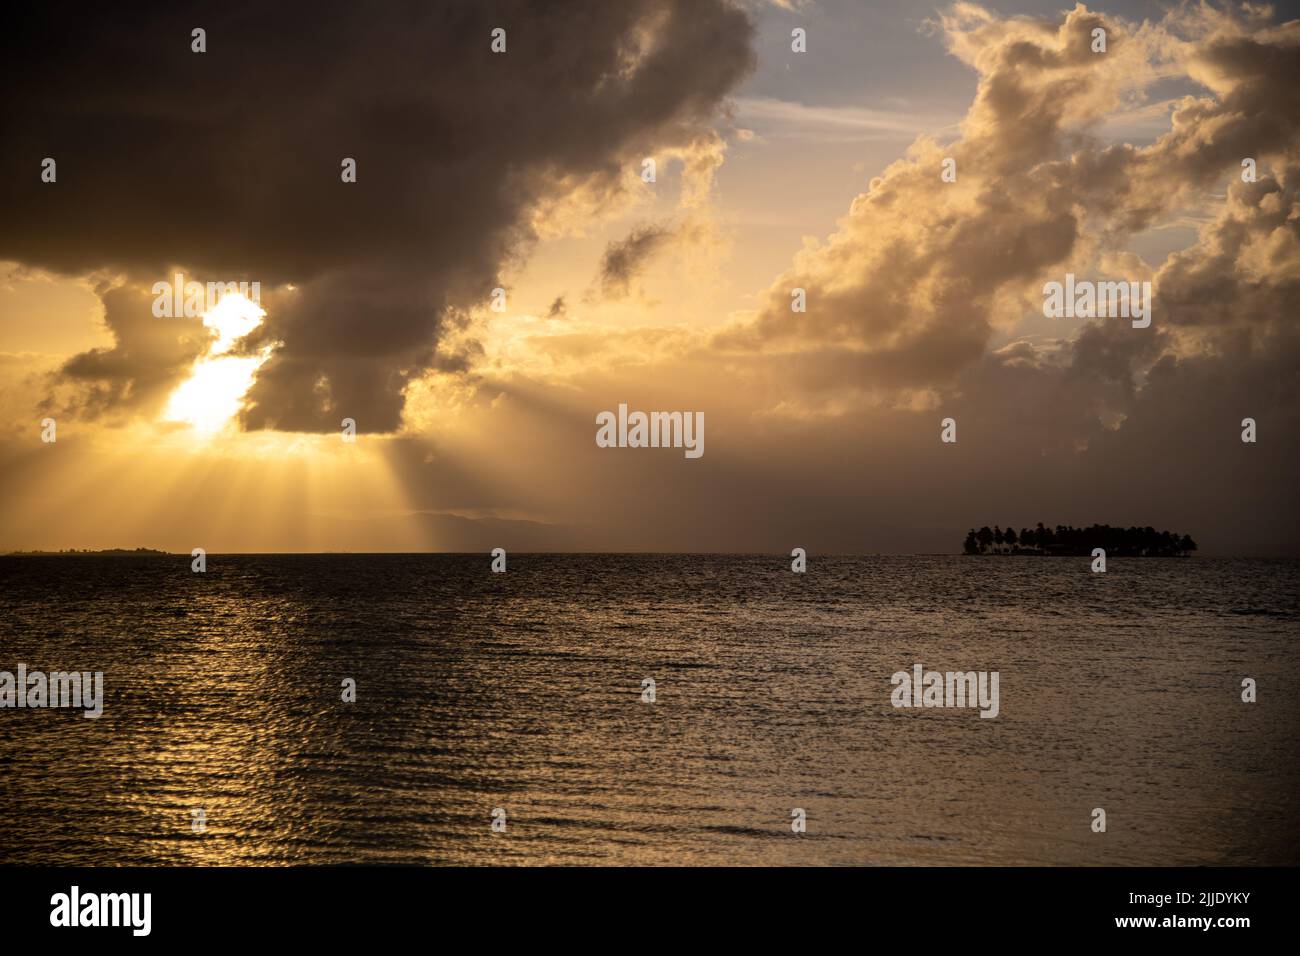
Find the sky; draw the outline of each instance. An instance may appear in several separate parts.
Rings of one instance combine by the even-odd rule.
[[[530,3],[133,5],[108,16],[54,3],[21,12],[0,43],[9,71],[0,124],[0,550],[148,547],[177,551],[662,551],[957,552],[968,527],[1108,523],[1189,532],[1207,555],[1295,555],[1300,278],[1300,22],[1289,5],[834,2],[595,1],[553,9]],[[1152,323],[1044,316],[1044,283],[1081,279],[1152,283]],[[619,408],[703,414],[705,452],[598,445],[597,417]],[[256,303],[231,295],[192,315],[157,315],[158,287],[178,273],[197,283],[258,283]]]

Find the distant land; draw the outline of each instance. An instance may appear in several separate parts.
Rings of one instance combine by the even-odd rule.
[[[1002,530],[999,526],[970,529],[963,544],[963,553],[969,555],[1089,556],[1095,548],[1102,548],[1108,557],[1184,557],[1197,550],[1197,544],[1190,536],[1168,531],[1157,531],[1151,527],[1114,527],[1107,525],[1093,525],[1086,528],[1059,525],[1052,529],[1040,523],[1034,528],[1022,528],[1018,533],[1012,526]]]
[[[4,552],[4,554],[14,556],[123,556],[127,557],[150,556],[169,556],[170,552],[147,548],[136,548],[134,549],[110,549],[96,550],[88,549],[84,550],[70,549],[55,551],[36,550],[32,551],[14,551]]]

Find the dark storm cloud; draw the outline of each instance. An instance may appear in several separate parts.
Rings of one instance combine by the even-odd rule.
[[[163,405],[177,380],[183,378],[196,359],[208,350],[214,335],[196,318],[157,318],[152,314],[153,295],[134,287],[123,286],[99,291],[104,308],[104,323],[115,339],[114,348],[97,348],[77,355],[62,365],[59,378],[73,387],[70,395],[47,398],[43,408],[85,418],[95,418],[125,404],[156,413]]]
[[[108,270],[146,288],[179,265],[200,281],[261,281],[269,316],[259,338],[283,343],[260,373],[244,415],[245,426],[305,430],[337,429],[340,408],[366,431],[397,427],[406,383],[436,363],[436,344],[448,313],[485,303],[503,266],[531,238],[530,211],[576,187],[608,195],[634,157],[709,141],[716,108],[751,67],[751,26],[745,14],[722,0],[637,0],[564,4],[465,2],[381,4],[136,4],[108,11],[55,3],[27,6],[13,14],[0,42],[8,73],[0,132],[0,257],[69,274]],[[120,340],[114,352],[73,364],[86,375],[97,368],[144,379],[170,368],[170,344],[136,349]],[[58,183],[40,183],[40,162],[47,155],[58,160]],[[490,34],[496,26],[507,30],[507,53],[491,53]],[[191,29],[207,30],[207,53],[191,53]],[[357,183],[339,181],[344,157],[357,160]],[[130,403],[133,390],[120,389],[115,401]],[[271,292],[292,282],[297,292]]]

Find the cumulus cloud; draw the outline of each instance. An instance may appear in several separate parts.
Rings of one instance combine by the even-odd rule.
[[[1081,273],[1115,266],[1132,236],[1192,200],[1234,182],[1246,155],[1274,171],[1246,194],[1272,195],[1273,229],[1288,221],[1291,206],[1276,192],[1298,147],[1296,74],[1300,69],[1300,22],[1279,26],[1204,9],[1172,11],[1162,22],[1136,25],[1076,6],[1058,22],[1034,17],[999,18],[985,9],[963,2],[937,20],[950,51],[980,72],[978,93],[956,141],[944,146],[923,137],[853,202],[834,235],[803,250],[767,292],[764,307],[754,321],[727,330],[717,341],[723,350],[799,353],[822,368],[817,382],[852,388],[917,388],[951,384],[962,370],[980,361],[999,331],[1012,327],[1041,304],[1041,282],[1070,270]],[[1103,144],[1092,134],[1098,125],[1154,81],[1176,75],[1206,85],[1211,95],[1186,97],[1172,114],[1171,129],[1151,145]],[[1190,266],[1180,257],[1156,277],[1159,324],[1145,336],[1111,326],[1088,330],[1080,341],[1079,362],[1103,359],[1098,336],[1119,337],[1132,363],[1151,362],[1174,344],[1167,327],[1187,324],[1186,307],[1204,313],[1169,284]],[[1234,198],[1209,232],[1228,241],[1241,201]],[[1274,236],[1268,268],[1275,275],[1292,267]],[[790,297],[794,287],[807,290],[807,313],[791,313]],[[956,160],[957,182],[940,181],[943,159]],[[1234,323],[1248,304],[1235,300],[1219,318]],[[1107,52],[1092,52],[1093,30],[1107,31]],[[1135,279],[1145,264],[1130,262],[1122,275]],[[1185,255],[1196,263],[1212,250],[1200,246]]]
[[[214,332],[204,327],[200,318],[156,318],[152,312],[153,294],[133,286],[99,288],[98,292],[104,308],[103,321],[115,340],[113,348],[97,348],[77,355],[63,364],[55,377],[64,386],[47,393],[41,403],[44,409],[89,419],[98,418],[128,405],[154,414],[161,410],[176,382],[183,379],[196,360],[207,353],[214,340]]]

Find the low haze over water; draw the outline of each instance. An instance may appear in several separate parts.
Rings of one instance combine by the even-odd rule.
[[[209,555],[206,574],[190,573],[190,557],[0,557],[0,669],[104,671],[104,716],[86,720],[78,710],[0,710],[0,860],[9,863],[112,864],[481,863],[944,864],[1300,864],[1300,696],[1295,693],[1300,625],[1297,560],[1114,559],[1097,575],[1086,558],[810,556],[807,574],[793,574],[785,556],[510,555],[507,574],[490,574],[487,554],[467,555]],[[981,720],[978,709],[894,709],[890,675],[913,668],[1000,672],[999,717]],[[1258,703],[1241,702],[1241,678],[1257,680]],[[807,833],[791,833],[791,809],[806,809]],[[1107,833],[1091,832],[1094,807],[1107,810]],[[356,679],[357,702],[341,701],[343,679]],[[492,810],[506,810],[507,832],[492,833]],[[642,703],[642,679],[656,681],[656,702]],[[193,809],[205,810],[206,833],[191,831]]]

